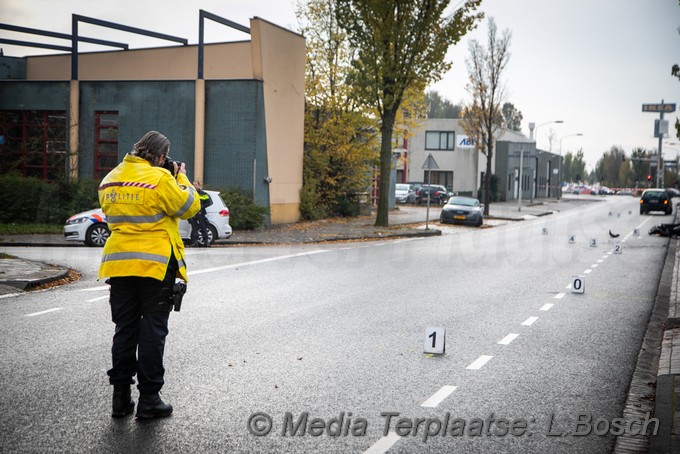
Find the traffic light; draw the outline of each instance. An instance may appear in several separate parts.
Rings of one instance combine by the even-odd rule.
[[[652,176],[650,175],[647,176],[647,181],[650,182],[652,178]]]

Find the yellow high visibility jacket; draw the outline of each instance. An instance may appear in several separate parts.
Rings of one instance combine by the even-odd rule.
[[[99,187],[99,199],[101,207],[106,216],[111,235],[105,244],[98,278],[127,276],[150,277],[160,280],[164,278],[172,251],[179,265],[177,276],[187,282],[186,267],[184,260],[184,246],[179,233],[179,219],[189,219],[200,209],[200,202],[195,190],[186,176],[179,173],[175,179],[168,170],[153,166],[145,159],[128,154],[121,163],[106,176]]]

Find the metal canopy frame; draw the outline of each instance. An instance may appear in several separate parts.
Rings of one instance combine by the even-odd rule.
[[[0,29],[23,33],[50,37],[72,41],[72,35],[44,30],[43,30],[0,23]],[[72,48],[71,47],[41,43],[30,42],[0,38],[0,43],[22,46],[40,48],[70,52]],[[126,50],[129,48],[128,44],[86,37],[78,37],[79,41],[95,44],[120,48]]]
[[[198,56],[198,70],[197,79],[203,79],[204,61],[204,25],[205,19],[209,19],[213,21],[237,30],[250,34],[251,32],[250,28],[244,26],[201,9],[199,11],[199,33]]]
[[[98,19],[80,15],[72,14],[72,32],[71,36],[72,44],[71,50],[72,56],[72,71],[71,80],[78,80],[78,44],[79,40],[78,31],[78,23],[82,22],[104,27],[147,36],[151,37],[180,43],[184,45],[188,45],[188,40],[184,38],[154,32],[138,28],[115,23]]]
[[[189,44],[187,39],[170,35],[155,32],[76,14],[72,14],[72,34],[68,34],[49,31],[0,23],[0,29],[67,40],[71,40],[71,47],[65,46],[50,44],[0,38],[0,43],[68,52],[72,54],[71,65],[71,80],[78,80],[78,43],[82,42],[118,48],[129,51],[129,44],[98,39],[78,35],[79,23],[85,23],[174,42],[177,42],[185,46]],[[239,31],[250,34],[250,28],[201,9],[199,14],[198,72],[197,79],[203,79],[204,67],[204,28],[205,20],[208,19]]]

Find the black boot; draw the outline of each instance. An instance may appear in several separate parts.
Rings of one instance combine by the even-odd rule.
[[[166,417],[171,415],[173,411],[172,405],[164,403],[161,399],[158,393],[146,395],[141,393],[139,400],[136,416],[137,418],[148,419],[156,417]]]
[[[135,404],[131,397],[130,385],[114,385],[112,404],[112,417],[117,418],[123,417],[133,412]]]

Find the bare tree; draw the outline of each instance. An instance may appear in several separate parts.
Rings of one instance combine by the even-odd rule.
[[[497,37],[497,27],[492,17],[488,19],[488,35],[487,48],[483,47],[477,40],[472,40],[469,44],[470,57],[466,60],[469,76],[469,82],[467,88],[473,99],[472,104],[465,109],[462,126],[468,136],[473,137],[478,149],[486,158],[486,168],[484,182],[484,214],[488,216],[491,197],[491,186],[492,166],[496,132],[502,127],[503,119],[501,107],[504,100],[504,87],[501,81],[501,76],[509,60],[509,49],[511,34],[508,28],[504,30],[501,37]]]

